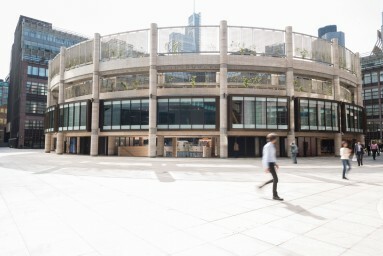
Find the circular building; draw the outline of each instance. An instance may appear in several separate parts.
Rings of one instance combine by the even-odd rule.
[[[342,140],[363,140],[364,122],[361,93],[361,76],[359,56],[337,44],[336,39],[331,42],[309,35],[293,32],[291,27],[281,30],[250,27],[228,26],[225,20],[218,26],[193,26],[159,28],[154,24],[148,29],[103,36],[95,33],[94,38],[68,48],[61,48],[61,52],[49,64],[48,95],[45,123],[45,152],[84,154],[96,155],[198,157],[250,157],[261,156],[267,133],[276,132],[279,136],[276,152],[281,156],[290,155],[290,142],[297,142],[300,156],[317,156],[327,154],[337,154]]]

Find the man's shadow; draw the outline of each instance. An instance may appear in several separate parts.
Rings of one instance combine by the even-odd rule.
[[[305,216],[311,217],[318,220],[325,220],[327,219],[323,217],[315,214],[307,210],[299,205],[295,205],[285,201],[280,203],[284,204],[287,208],[287,209],[295,213],[300,215]]]

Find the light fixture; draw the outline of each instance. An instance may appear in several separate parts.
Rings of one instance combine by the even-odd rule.
[[[150,94],[150,98],[152,98],[152,94]]]

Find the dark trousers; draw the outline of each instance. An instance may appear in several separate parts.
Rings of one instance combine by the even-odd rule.
[[[377,150],[372,150],[373,161],[374,160],[376,159]]]
[[[262,187],[268,184],[273,183],[273,197],[274,197],[278,196],[277,189],[278,177],[275,168],[275,163],[269,163],[269,170],[273,178],[273,179],[270,180],[264,183],[261,187]]]
[[[357,152],[356,154],[358,165],[358,166],[363,165],[363,153],[361,152]]]
[[[292,157],[293,163],[295,163],[296,165],[297,161],[297,153],[292,153]]]

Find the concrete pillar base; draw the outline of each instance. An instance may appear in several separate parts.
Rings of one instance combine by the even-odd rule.
[[[220,137],[220,151],[219,149],[220,155],[219,153],[220,158],[227,158],[228,156],[228,138],[226,134],[221,134]]]
[[[319,137],[317,140],[317,156],[321,156],[321,140]]]
[[[172,138],[172,155],[173,157],[177,157],[177,138],[175,137],[176,138]]]
[[[335,156],[340,156],[340,150],[342,141],[342,137],[341,133],[336,133],[334,136],[334,150]]]
[[[57,139],[56,154],[63,154],[64,146],[64,137],[63,133],[59,132],[61,133],[57,133]]]
[[[149,143],[148,152],[148,156],[153,158],[157,156],[157,149],[156,138],[156,134],[149,134]],[[141,138],[140,136],[140,140],[141,142]]]
[[[164,136],[157,136],[157,156],[164,156]]]
[[[51,138],[52,138],[51,134],[47,134],[49,133],[45,134],[45,148],[44,152],[46,153],[50,153],[51,149]]]
[[[114,155],[115,153],[115,137],[110,136],[109,138],[108,136],[108,155]]]
[[[93,134],[91,136],[91,144],[90,155],[93,156],[98,156],[98,141],[99,137],[97,133],[97,135]]]

